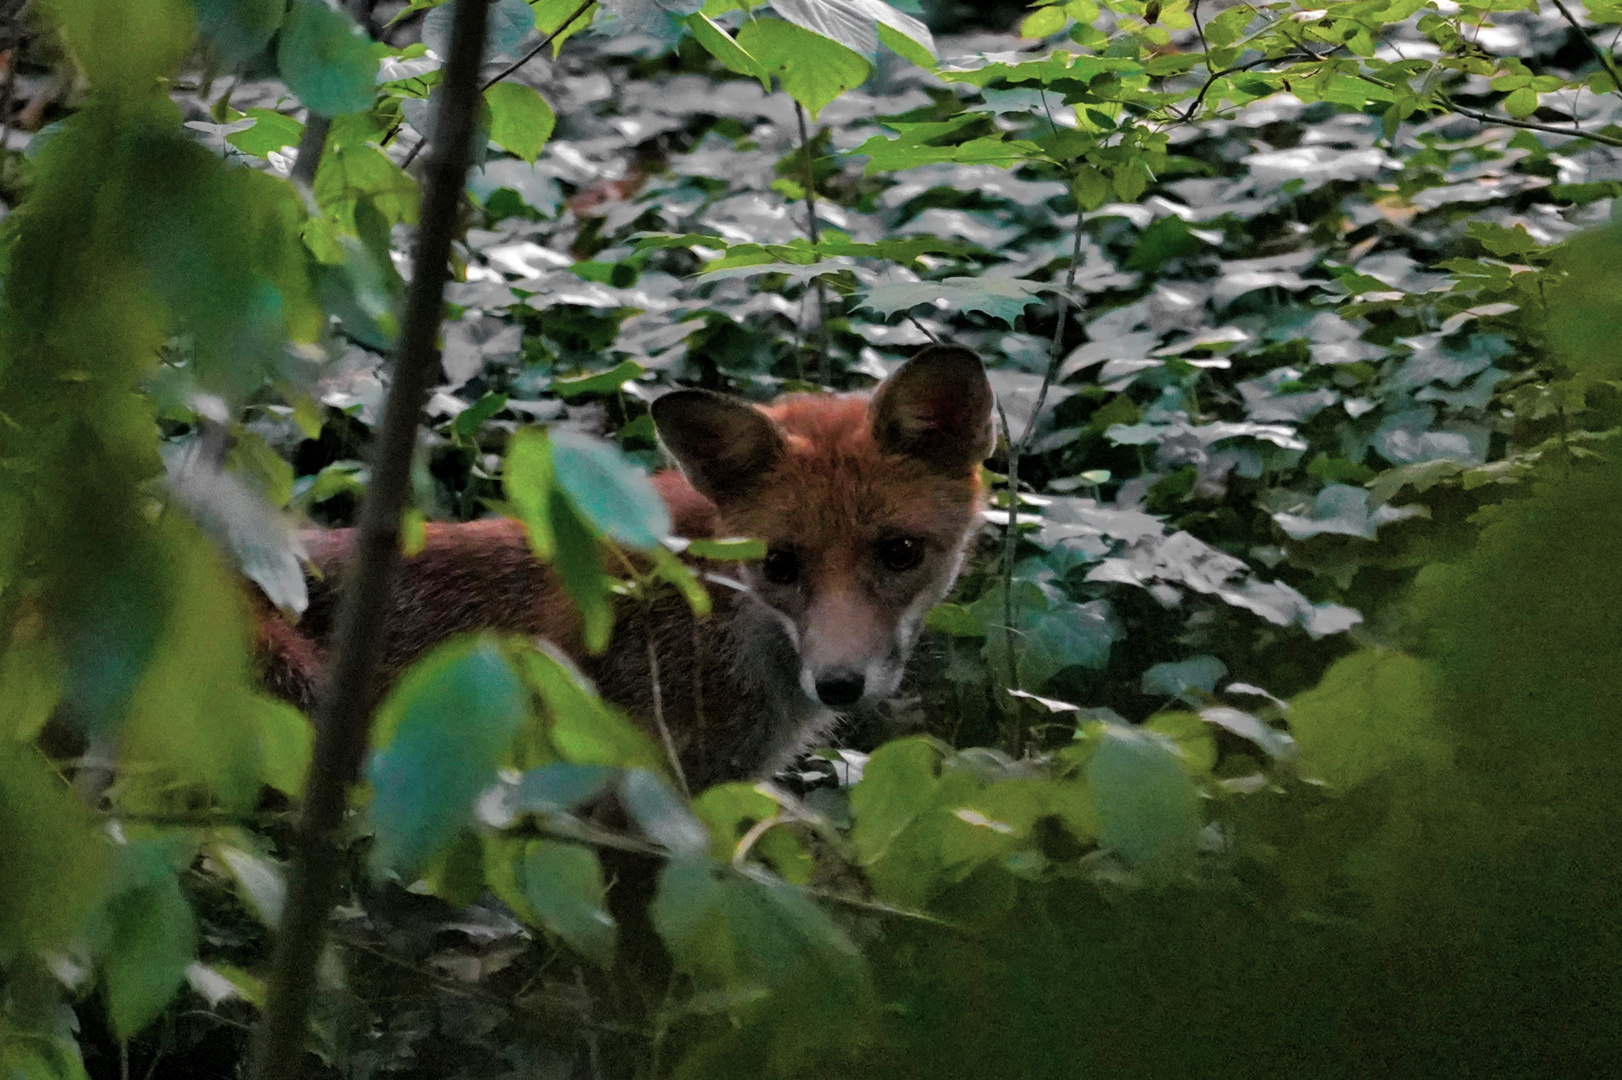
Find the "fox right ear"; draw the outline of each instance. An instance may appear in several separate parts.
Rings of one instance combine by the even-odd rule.
[[[919,459],[948,474],[968,474],[992,452],[995,435],[992,419],[993,395],[980,359],[973,351],[959,346],[933,345],[918,352],[878,387],[868,408],[874,440],[886,451]]]
[[[703,390],[675,390],[656,399],[649,409],[662,443],[696,490],[717,504],[740,493],[771,469],[786,452],[785,442],[773,422],[761,412],[740,400]]]

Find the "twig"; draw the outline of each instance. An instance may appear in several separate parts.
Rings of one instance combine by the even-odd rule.
[[[1019,472],[1022,455],[1034,437],[1045,401],[1063,360],[1062,346],[1082,245],[1083,216],[1078,205],[1073,244],[1050,351],[1050,358],[1031,413],[1017,442],[1005,419],[1004,424],[1009,442],[1007,483],[1008,501],[1008,518],[1005,536],[1003,576],[1005,638],[1009,681],[1017,686],[1014,643],[1017,610],[1013,590],[1014,563],[1018,546]],[[1007,752],[1017,760],[1023,755],[1024,732],[1018,721],[1018,708],[1016,703],[1005,739]]]
[[[436,344],[444,312],[444,289],[459,203],[471,156],[487,15],[486,0],[455,0],[450,56],[446,65],[441,127],[445,137],[427,171],[421,219],[392,382],[373,454],[371,478],[363,503],[352,569],[344,591],[337,624],[335,656],[316,711],[317,738],[307,783],[284,915],[278,928],[266,1010],[249,1072],[253,1080],[289,1080],[301,1071],[304,1020],[325,938],[328,917],[348,861],[344,830],[349,788],[358,774],[368,743],[373,683],[383,642],[384,609],[399,550],[400,521],[406,502],[419,421],[439,360]]]
[[[909,314],[904,316],[909,321],[922,333],[926,336],[932,344],[941,344],[940,340],[929,328],[913,315]]]
[[[1457,105],[1449,98],[1438,98],[1442,105],[1447,110],[1489,125],[1506,126],[1549,132],[1571,138],[1579,138],[1615,147],[1622,147],[1622,138],[1591,131],[1575,130],[1571,128],[1495,115]]]
[[[481,94],[522,68],[556,38],[566,30],[588,10],[595,6],[598,0],[585,0],[567,19],[520,58],[498,73],[484,81],[478,89]],[[410,166],[429,141],[426,132],[423,136],[399,163],[402,170]],[[400,128],[397,123],[386,135],[383,141],[384,146]]]
[[[660,669],[654,637],[650,632],[647,638],[647,654],[651,689],[653,718],[682,795],[685,799],[691,800],[691,792],[672,736],[663,714]]]
[[[813,245],[820,243],[820,230],[816,211],[815,182],[811,144],[804,107],[796,100],[795,107],[801,144],[802,178],[807,214],[807,233]],[[819,356],[819,379],[826,386],[832,382],[832,369],[827,330],[827,298],[825,286],[819,279],[816,283],[817,307],[817,332]]]
[[[1612,79],[1614,88],[1622,91],[1622,75],[1619,74],[1612,58],[1600,49],[1562,0],[1553,0],[1554,4],[1564,18],[1577,33]]]
[[[528,63],[558,36],[566,30],[589,9],[595,6],[598,0],[585,0],[567,19],[520,58],[496,75],[486,80],[479,89],[482,93],[505,79]]]

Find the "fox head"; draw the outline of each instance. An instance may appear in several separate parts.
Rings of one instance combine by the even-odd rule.
[[[779,621],[798,658],[797,685],[809,700],[835,709],[895,693],[926,613],[945,595],[957,573],[982,509],[978,465],[993,449],[992,394],[980,360],[966,348],[939,346],[923,349],[869,395],[793,395],[761,408],[705,390],[672,391],[653,402],[652,415],[662,441],[694,488],[716,505],[721,535],[758,537],[767,541],[766,558],[743,568],[750,595]]]

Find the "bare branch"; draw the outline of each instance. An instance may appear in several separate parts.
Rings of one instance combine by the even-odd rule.
[[[406,500],[419,419],[438,366],[437,340],[443,315],[443,296],[458,207],[471,158],[487,13],[486,0],[455,0],[450,55],[446,66],[440,126],[444,137],[427,171],[421,221],[391,387],[373,454],[371,480],[363,504],[352,573],[345,587],[337,625],[335,654],[316,711],[317,738],[301,816],[286,906],[278,929],[266,1011],[258,1034],[250,1075],[255,1080],[289,1080],[301,1071],[304,1018],[326,936],[328,917],[348,861],[344,834],[348,792],[357,775],[368,744],[372,689],[382,645],[384,609],[400,546],[400,521]]]

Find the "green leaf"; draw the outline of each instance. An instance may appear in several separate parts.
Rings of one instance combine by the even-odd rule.
[[[767,72],[776,76],[787,93],[807,109],[814,120],[821,109],[842,93],[865,82],[872,66],[859,54],[833,40],[785,21],[769,19],[754,19],[740,28],[736,40],[742,48],[758,59]]]
[[[150,842],[132,844],[120,852],[121,876],[138,879],[138,885],[117,892],[107,903],[108,944],[101,958],[101,973],[106,996],[108,1016],[115,1037],[126,1040],[138,1034],[160,1015],[184,982],[186,971],[196,956],[197,936],[193,914],[179,887],[175,871],[167,864],[163,850]]]
[[[703,824],[665,782],[653,772],[644,768],[631,768],[621,777],[620,794],[623,805],[645,835],[677,856],[689,856],[703,853],[710,845],[709,835]]]
[[[1092,211],[1102,206],[1109,196],[1109,183],[1100,171],[1091,165],[1084,164],[1077,167],[1072,183],[1072,192],[1078,203],[1084,211]]]
[[[585,519],[612,540],[636,548],[652,548],[670,531],[669,511],[644,472],[638,469],[614,445],[570,431],[555,429],[550,432],[555,483]]]
[[[519,811],[542,813],[571,812],[602,795],[618,777],[620,770],[613,766],[576,764],[569,762],[556,762],[524,772],[515,795],[514,808]]]
[[[556,542],[552,560],[566,591],[578,610],[582,624],[582,637],[589,653],[598,654],[608,647],[613,623],[612,599],[615,581],[603,569],[604,554],[598,533],[584,520],[571,501],[558,490],[550,500],[548,508],[550,533]]]
[[[1149,877],[1172,878],[1192,868],[1202,823],[1197,793],[1183,763],[1183,757],[1170,741],[1156,732],[1115,724],[1101,724],[1099,730],[1101,738],[1084,771],[1094,797],[1100,824],[1099,841]]]
[[[543,35],[552,35],[551,48],[554,57],[559,55],[563,43],[575,34],[590,27],[601,5],[593,5],[577,18],[564,27],[565,22],[578,11],[580,6],[577,0],[531,0],[530,5],[534,14],[534,29]]]
[[[274,930],[280,923],[286,892],[286,885],[281,866],[264,855],[230,843],[215,843],[206,849],[210,857],[226,868],[236,886],[237,892],[250,912],[266,927]]]
[[[1048,284],[1020,279],[949,277],[945,280],[880,286],[869,291],[859,305],[888,316],[928,304],[941,309],[983,313],[1012,326],[1024,309],[1040,300],[1040,294],[1053,288]]]
[[[551,525],[550,509],[553,487],[553,472],[551,446],[544,429],[527,427],[515,433],[509,442],[503,469],[503,491],[507,500],[525,526],[531,550],[541,559],[551,559],[555,551],[556,542]]]
[[[319,115],[330,117],[369,109],[374,98],[378,64],[366,35],[348,14],[331,8],[321,0],[294,0],[280,35],[278,50],[278,68],[288,87],[304,105]]]
[[[499,82],[484,91],[484,97],[491,114],[489,136],[492,141],[527,162],[533,163],[553,132],[556,120],[553,110],[537,91],[514,82]]]
[[[379,708],[374,730],[375,750],[366,775],[375,792],[370,811],[378,835],[372,861],[377,868],[391,870],[409,879],[469,820],[475,800],[490,785],[529,714],[528,696],[499,643],[491,635],[454,640],[435,649],[407,671]]]
[[[111,851],[105,830],[70,787],[35,749],[6,737],[0,739],[0,868],[0,950],[14,956],[20,950],[49,951],[63,946],[78,931],[98,896]]]
[[[258,732],[262,755],[264,784],[295,798],[301,795],[310,763],[314,742],[314,726],[301,711],[286,703],[271,698],[255,698],[251,710]]]
[[[700,990],[727,994],[736,1017],[771,1026],[763,1042],[778,1065],[770,1073],[789,1074],[790,1064],[816,1056],[816,1046],[829,1050],[840,1044],[873,1004],[873,988],[860,952],[843,931],[800,890],[761,870],[734,871],[703,857],[671,859],[660,874],[658,894],[648,910],[678,969],[693,975]]]
[[[693,802],[692,809],[709,830],[711,855],[724,862],[729,862],[744,836],[759,823],[776,817],[782,809],[777,801],[757,786],[745,783],[725,783],[712,786]],[[799,836],[789,828],[777,827],[768,830],[755,841],[753,851],[756,857],[763,859],[783,878],[793,884],[804,884],[810,880],[817,866]]]
[[[967,608],[955,603],[941,603],[932,608],[926,618],[925,627],[932,632],[958,637],[980,638],[986,636],[987,628],[981,620]]]
[[[1513,91],[1503,100],[1503,107],[1510,116],[1520,118],[1530,115],[1537,110],[1539,103],[1539,95],[1537,91],[1527,85]]]
[[[1038,9],[1025,17],[1019,28],[1019,36],[1029,39],[1043,39],[1062,30],[1069,24],[1068,16],[1062,7],[1052,6]]]
[[[292,117],[269,109],[250,107],[244,115],[255,119],[254,126],[226,135],[226,142],[247,154],[263,159],[271,153],[290,146],[297,147],[305,126]]]
[[[282,22],[286,9],[285,0],[194,0],[199,32],[212,53],[228,67],[235,68],[254,58],[264,50]]]
[[[1403,654],[1370,649],[1343,658],[1330,668],[1318,686],[1293,698],[1289,715],[1290,728],[1299,745],[1305,767],[1322,780],[1347,789],[1395,768],[1409,766],[1445,771],[1451,764],[1454,747],[1435,717],[1439,688],[1436,670],[1424,661]]]
[[[1185,768],[1192,775],[1200,775],[1209,772],[1215,765],[1217,758],[1216,742],[1208,724],[1201,716],[1186,712],[1167,712],[1154,715],[1143,724],[1144,728],[1164,736],[1176,747]]]
[[[760,61],[745,49],[723,28],[701,12],[688,17],[687,24],[697,41],[726,68],[736,73],[759,80],[764,90],[770,92],[770,73]]]
[[[503,410],[507,406],[508,396],[500,393],[486,393],[470,407],[457,414],[451,425],[452,431],[458,438],[469,439],[474,437],[484,422]]]
[[[175,71],[192,47],[195,28],[193,5],[185,0],[126,0],[120,3],[108,3],[103,0],[56,0],[48,6],[51,19],[58,23],[68,47],[95,89],[144,96],[152,91],[156,80]]]
[[[606,909],[601,867],[594,851],[587,847],[548,839],[529,841],[524,848],[522,874],[522,893],[538,922],[582,955],[605,967],[612,963],[616,931],[615,922]]]
[[[664,770],[667,759],[651,740],[618,710],[602,701],[583,675],[562,655],[548,649],[525,649],[519,652],[520,667],[526,683],[541,699],[546,709],[550,739],[564,760],[581,765],[594,765]]]
[[[897,10],[883,0],[771,0],[772,6],[784,19],[867,57],[876,55],[880,40],[902,55],[925,67],[933,67],[935,48],[929,29],[925,24]]]
[[[587,395],[617,393],[625,382],[637,379],[647,370],[636,361],[626,360],[609,370],[570,378],[554,379],[551,389],[561,398],[568,400]]]

